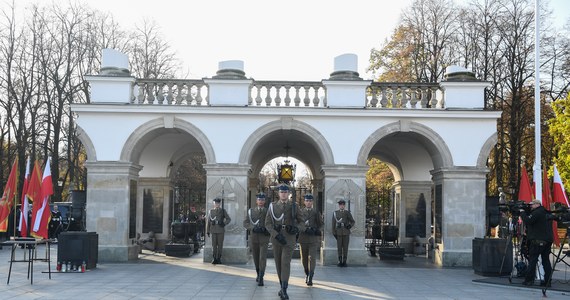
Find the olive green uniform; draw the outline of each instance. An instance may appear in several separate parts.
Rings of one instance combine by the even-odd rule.
[[[301,258],[306,277],[306,283],[312,286],[312,277],[313,277],[316,264],[317,254],[321,241],[321,229],[323,225],[322,215],[314,208],[305,208],[302,210],[304,218],[305,231],[301,232],[299,235],[298,241],[300,245]]]
[[[271,240],[277,273],[280,283],[286,287],[290,276],[290,265],[292,256],[296,243],[296,233],[305,229],[302,213],[297,204],[293,206],[293,202],[276,201],[271,203],[266,216],[265,223],[266,228],[271,232]],[[278,235],[283,237],[282,241],[287,242],[283,244],[277,240]]]
[[[350,212],[350,211],[346,210],[337,210],[333,213],[332,220],[332,231],[337,241],[337,249],[339,261],[339,266],[346,265],[346,261],[348,252],[349,239],[350,235],[350,229],[354,226],[355,222]]]
[[[219,262],[217,263],[221,263],[220,260],[222,255],[225,227],[231,220],[231,219],[225,209],[221,208],[214,208],[209,211],[206,222],[206,232],[209,236],[211,234],[212,247],[213,251],[213,258]]]
[[[267,208],[263,207],[257,207],[249,209],[243,223],[244,227],[250,231],[249,242],[250,240],[250,248],[252,252],[253,259],[257,273],[257,277],[256,281],[260,282],[260,285],[263,285],[263,277],[265,272],[268,246],[270,233],[266,228],[265,221],[267,214]]]

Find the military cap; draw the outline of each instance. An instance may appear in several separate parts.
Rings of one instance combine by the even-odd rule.
[[[261,199],[265,200],[266,196],[264,193],[258,193],[256,196],[257,199]]]
[[[337,202],[339,205],[344,204],[346,204],[346,201],[343,199],[342,199]]]
[[[278,188],[279,191],[289,191],[289,187],[286,185],[280,185]]]
[[[309,193],[307,194],[305,194],[304,199],[307,201],[313,201],[313,195]]]
[[[215,202],[221,202],[221,198],[217,197],[212,200]]]

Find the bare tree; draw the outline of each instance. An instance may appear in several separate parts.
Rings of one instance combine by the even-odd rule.
[[[162,39],[159,28],[156,22],[145,19],[141,25],[136,26],[135,30],[130,36],[128,47],[131,60],[131,71],[134,76],[141,78],[153,79],[160,78],[174,78],[179,70],[179,61],[176,57],[175,53],[167,42]]]

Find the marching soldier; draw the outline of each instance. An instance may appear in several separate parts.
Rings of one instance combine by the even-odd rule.
[[[333,235],[337,241],[337,246],[338,258],[339,262],[336,266],[343,267],[347,267],[346,262],[347,258],[349,241],[350,233],[350,229],[354,226],[355,222],[351,214],[351,212],[345,209],[346,201],[342,199],[338,201],[339,209],[334,212],[332,218],[332,229]]]
[[[257,274],[256,282],[258,282],[258,286],[264,286],[263,276],[265,272],[268,246],[270,233],[265,226],[265,220],[267,213],[267,208],[265,208],[265,203],[266,197],[264,193],[260,193],[256,195],[256,201],[257,207],[249,209],[243,223],[244,227],[250,231],[250,245]]]
[[[288,185],[282,185],[278,187],[279,193],[279,201],[270,204],[265,221],[265,226],[270,230],[274,256],[277,273],[280,283],[280,290],[278,294],[281,299],[290,299],[287,294],[288,282],[290,275],[290,265],[293,252],[296,242],[296,236],[299,231],[304,229],[303,219],[301,211],[294,201],[288,201],[289,189]]]
[[[313,194],[306,194],[304,197],[305,208],[303,209],[305,230],[299,234],[298,243],[299,241],[302,263],[306,277],[306,283],[309,287],[313,285],[312,281],[316,264],[317,255],[317,251],[320,247],[321,237],[321,229],[323,222],[321,214],[313,206]]]
[[[206,222],[206,232],[209,238],[211,234],[212,239],[213,257],[212,264],[222,264],[221,259],[223,247],[224,234],[225,230],[224,228],[231,220],[231,219],[225,209],[220,207],[221,203],[221,199],[216,197],[213,201],[215,206],[209,211]]]

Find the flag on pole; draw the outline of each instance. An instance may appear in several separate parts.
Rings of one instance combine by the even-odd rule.
[[[41,184],[40,201],[41,202],[38,206],[35,202],[33,206],[39,208],[31,213],[36,216],[33,221],[33,225],[31,235],[37,238],[48,238],[48,230],[49,222],[51,218],[51,210],[49,206],[49,199],[53,192],[53,185],[51,176],[50,161],[48,157],[44,170]]]
[[[547,172],[545,168],[544,170],[543,178],[542,193],[542,201],[544,208],[548,210],[552,210],[551,203],[552,205],[552,190],[550,189],[550,185]],[[552,221],[553,242],[556,246],[560,246],[560,241],[558,236],[557,231],[558,226],[556,221]]]
[[[530,201],[532,201],[534,197],[528,176],[527,170],[523,167],[522,169],[520,185],[519,187],[518,200],[522,200],[526,203],[530,203]]]
[[[18,166],[18,158],[13,162],[12,168],[10,173],[1,199],[0,200],[0,232],[6,232],[8,225],[8,221],[10,213],[14,204],[14,199],[16,198],[17,190]]]
[[[570,205],[564,186],[558,171],[556,165],[554,165],[553,187],[553,201],[568,206],[566,207],[570,207]]]
[[[36,217],[35,211],[38,211],[41,204],[41,175],[39,166],[38,161],[35,161],[27,188],[26,195],[29,201],[32,201],[33,206],[32,207],[32,213],[31,224],[34,224]],[[28,231],[30,227],[32,226],[28,226]]]
[[[29,203],[27,195],[27,191],[29,183],[30,175],[30,158],[28,157],[26,164],[26,168],[25,173],[21,199],[20,220],[18,228],[21,237],[27,237],[28,227],[28,209]]]

